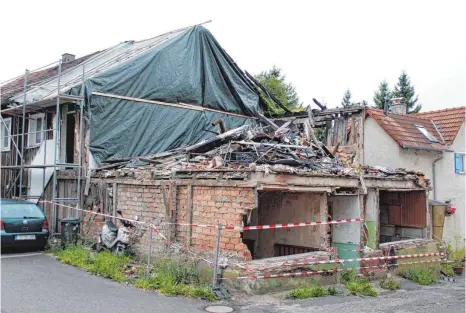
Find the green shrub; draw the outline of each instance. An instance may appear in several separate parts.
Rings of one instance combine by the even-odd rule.
[[[377,296],[377,293],[373,286],[367,279],[357,278],[353,280],[346,283],[345,286],[347,288],[351,295],[356,295],[373,296]]]
[[[338,293],[335,287],[331,286],[329,287],[328,287],[327,291],[329,295],[336,295]]]
[[[287,296],[287,298],[292,299],[305,299],[317,297],[320,297],[328,295],[328,291],[325,289],[321,287],[315,286],[311,286],[313,287],[308,287],[295,289],[291,291],[290,292]]]
[[[441,266],[441,271],[446,274],[446,275],[451,277],[455,275],[452,265],[447,263],[442,263]]]
[[[390,290],[394,291],[400,289],[400,283],[393,279],[385,279],[380,282],[380,286],[381,288]]]
[[[373,286],[368,279],[358,277],[356,271],[346,271],[342,273],[341,278],[344,284],[346,289],[353,295],[377,296],[377,293]]]
[[[409,267],[407,274],[407,278],[421,285],[428,285],[433,284],[437,282],[438,278],[433,268],[425,269],[420,268],[416,267],[411,267],[410,269]]]

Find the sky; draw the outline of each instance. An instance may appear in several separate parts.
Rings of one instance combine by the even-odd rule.
[[[3,14],[0,23],[0,82],[23,74],[25,69],[32,70],[58,60],[63,53],[72,53],[78,57],[107,48],[123,41],[145,39],[179,28],[212,20],[204,26],[209,29],[223,47],[242,69],[254,74],[276,66],[282,69],[288,80],[294,85],[303,104],[311,104],[314,97],[331,107],[339,106],[346,89],[350,88],[355,102],[366,100],[373,104],[372,97],[380,82],[385,79],[393,86],[404,69],[409,75],[425,111],[466,105],[466,18],[466,1],[376,1],[282,1],[206,1],[202,0],[190,1],[106,1],[102,0],[58,1],[1,1],[0,10]]]

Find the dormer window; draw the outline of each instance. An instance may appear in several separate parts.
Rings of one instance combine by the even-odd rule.
[[[435,143],[439,143],[439,140],[436,139],[424,126],[418,125],[414,125],[428,140]]]

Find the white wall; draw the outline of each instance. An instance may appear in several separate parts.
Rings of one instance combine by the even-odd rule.
[[[405,149],[399,146],[389,134],[372,118],[368,117],[365,121],[364,128],[364,164],[373,166],[377,165],[392,168],[404,168],[414,170],[420,170],[424,172],[426,178],[431,179],[433,175],[432,168],[433,161],[441,156],[441,153],[434,151],[428,151],[409,149]]]
[[[404,168],[423,171],[426,178],[430,179],[433,185],[433,161],[438,158],[444,156],[443,160],[437,162],[436,167],[436,180],[437,200],[442,201],[451,200],[452,205],[458,209],[454,216],[446,217],[444,227],[444,240],[451,241],[455,232],[462,234],[462,238],[465,238],[465,174],[455,174],[454,159],[454,152],[449,152],[441,153],[433,151],[423,151],[401,148],[383,128],[372,118],[368,117],[365,121],[364,128],[364,164],[374,166],[378,165],[393,168]],[[464,122],[450,149],[456,152],[465,152],[465,126]],[[429,192],[429,197],[433,200],[433,192]]]
[[[453,244],[455,232],[461,234],[463,241],[465,237],[465,175],[455,173],[454,156],[454,152],[446,152],[444,155],[444,159],[438,162],[436,166],[437,184],[436,188],[437,196],[437,200],[444,202],[449,200],[451,201],[451,205],[457,209],[454,215],[445,217],[443,239],[449,242],[450,240]],[[464,122],[454,141],[448,149],[456,152],[465,153],[465,125]]]

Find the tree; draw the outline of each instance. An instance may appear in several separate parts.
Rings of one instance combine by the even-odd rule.
[[[294,85],[286,81],[285,75],[282,74],[282,70],[274,66],[271,70],[261,72],[257,75],[255,75],[255,79],[259,81],[266,89],[269,93],[276,97],[280,102],[290,110],[300,108],[302,107],[302,102],[300,102],[299,97],[295,89]],[[267,103],[270,108],[277,113],[281,110],[276,110],[276,106],[273,101],[267,99]]]
[[[413,113],[417,113],[421,110],[422,106],[421,104],[417,104],[418,98],[415,94],[415,90],[413,85],[411,85],[411,82],[406,72],[402,71],[401,75],[399,76],[398,81],[394,88],[393,92],[392,97],[393,98],[403,97],[407,108],[407,113],[409,114]]]
[[[345,93],[341,103],[344,108],[348,107],[352,105],[351,100],[351,92],[348,88]]]
[[[375,107],[380,108],[378,109],[383,109],[387,96],[389,97],[391,92],[390,91],[388,85],[388,81],[384,80],[379,84],[378,91],[377,89],[374,93],[373,101],[374,100]]]

